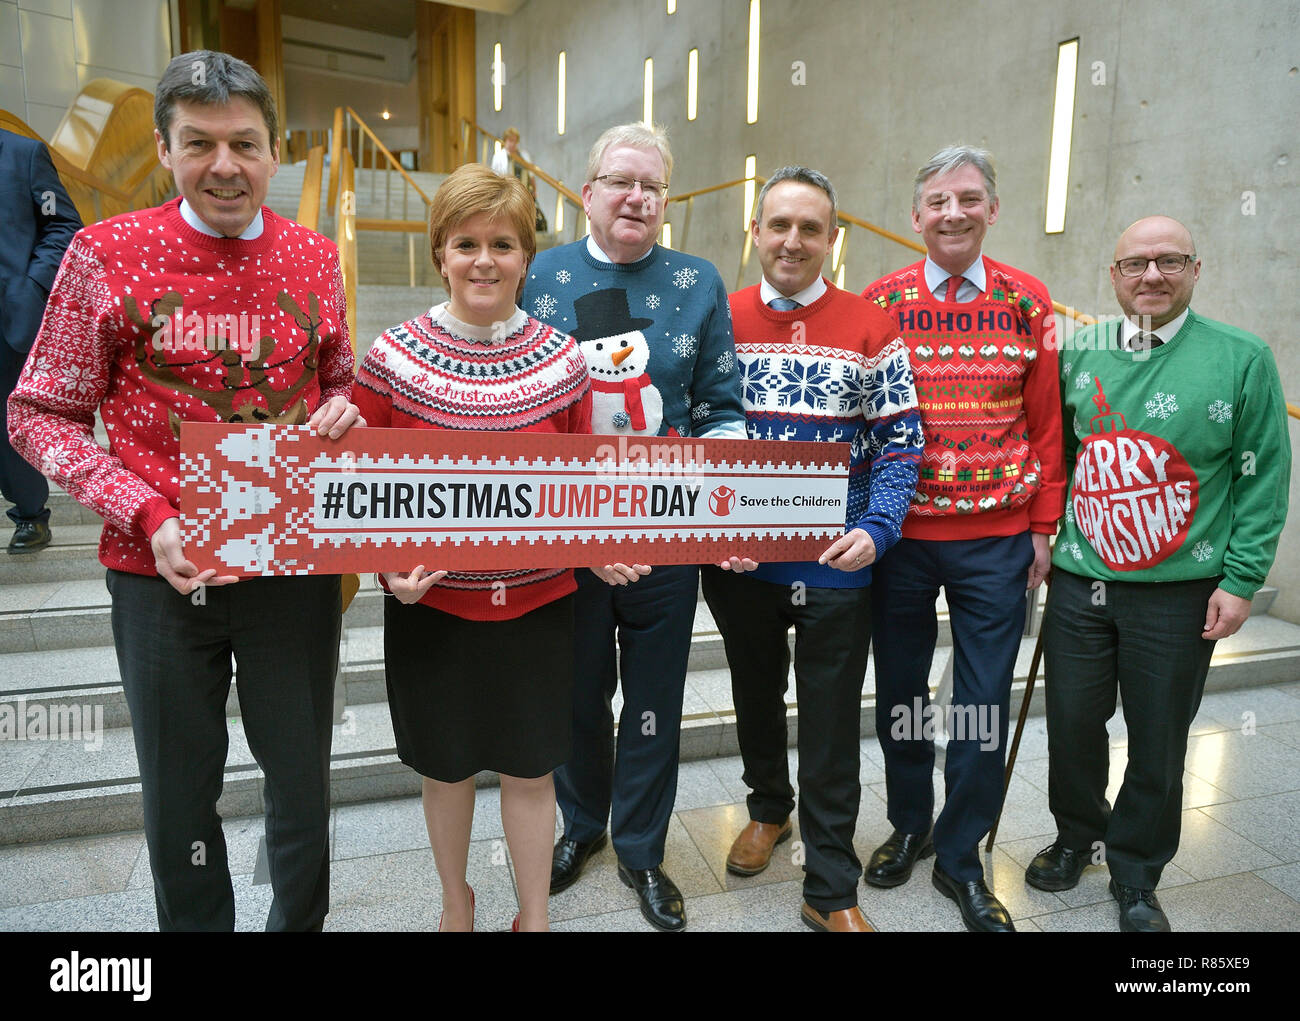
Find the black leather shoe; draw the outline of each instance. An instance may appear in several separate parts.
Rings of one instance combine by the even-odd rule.
[[[607,833],[603,832],[591,842],[581,842],[567,838],[561,838],[554,847],[551,870],[550,893],[555,894],[571,886],[580,876],[589,857],[604,847],[608,839]]]
[[[865,882],[875,887],[890,888],[903,884],[910,878],[916,860],[935,854],[930,832],[909,834],[895,830],[889,839],[873,852],[864,874]]]
[[[35,552],[45,548],[50,544],[52,536],[48,523],[40,522],[24,521],[17,524],[7,548],[8,554],[22,554]]]
[[[682,895],[671,879],[659,868],[630,870],[619,863],[618,874],[623,883],[634,890],[639,897],[641,914],[651,925],[663,931],[681,931],[685,929],[686,919]]]
[[[936,861],[932,874],[932,881],[935,888],[958,904],[964,924],[970,932],[1015,932],[1008,912],[998,899],[988,891],[983,879],[964,882],[955,880],[942,870]]]
[[[1038,853],[1026,870],[1025,876],[1027,884],[1044,891],[1061,891],[1075,888],[1086,867],[1090,864],[1090,851],[1077,851],[1066,847],[1058,840]]]
[[[1169,921],[1153,891],[1134,888],[1119,884],[1112,878],[1109,885],[1110,893],[1119,904],[1119,931],[1130,932],[1171,932],[1171,927]]]

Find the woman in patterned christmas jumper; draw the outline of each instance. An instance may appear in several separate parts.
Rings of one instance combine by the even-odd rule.
[[[515,869],[520,907],[514,930],[545,930],[555,812],[552,771],[570,755],[574,571],[561,569],[472,572],[426,571],[422,564],[382,575],[385,587],[396,598],[385,600],[385,657],[387,685],[399,757],[423,776],[423,808],[443,892],[442,930],[473,930],[474,897],[465,877],[478,771],[491,769],[501,774],[501,814]],[[450,301],[385,332],[375,341],[358,373],[354,397],[370,426],[589,434],[591,427],[590,383],[584,358],[575,341],[527,315],[515,305],[535,249],[534,202],[519,181],[471,163],[446,178],[430,205],[432,259],[447,283]]]

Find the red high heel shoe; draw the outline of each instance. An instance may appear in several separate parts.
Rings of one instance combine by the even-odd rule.
[[[475,912],[475,895],[472,887],[467,883],[465,884],[469,894],[471,913],[471,931],[473,931],[473,927]],[[440,914],[439,924],[437,931],[442,932],[443,914]]]
[[[511,926],[510,931],[516,933],[520,931],[519,927],[520,921],[520,916],[517,914],[512,922]]]

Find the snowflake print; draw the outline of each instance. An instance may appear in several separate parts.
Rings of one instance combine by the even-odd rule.
[[[1091,377],[1088,372],[1081,372],[1076,378],[1074,382],[1076,389],[1086,389],[1091,381]]]
[[[693,400],[692,394],[688,391],[683,393],[683,403],[688,410],[692,406]]]
[[[1061,369],[1063,376],[1069,376],[1073,368],[1073,361],[1062,362]]]
[[[747,408],[760,406],[767,389],[765,382],[766,378],[771,371],[771,357],[758,357],[742,361],[740,369],[740,378],[743,400]]]
[[[690,267],[683,267],[674,273],[673,278],[674,285],[680,289],[684,290],[694,286],[698,278],[699,272],[697,269]]]
[[[534,316],[539,319],[545,320],[554,315],[557,310],[557,303],[555,299],[547,293],[537,297],[534,302]]]
[[[826,410],[827,400],[824,388],[825,383],[830,379],[830,369],[824,362],[818,361],[805,365],[791,359],[782,368],[783,377],[778,389],[778,405],[782,407],[791,407],[802,404],[818,410]]]
[[[1078,561],[1083,559],[1083,554],[1079,545],[1074,542],[1068,542],[1061,545],[1061,549],[1066,552],[1074,559]]]
[[[569,271],[565,269],[559,269],[556,274],[556,281],[560,284],[565,284],[569,283],[571,279],[571,275]]]
[[[91,371],[83,366],[71,364],[62,367],[64,379],[64,385],[79,392],[89,392],[94,389],[95,382]]]
[[[661,304],[661,300],[659,296],[653,293],[646,296],[645,303],[648,309],[653,310],[657,310]]]
[[[1204,562],[1210,560],[1214,555],[1214,547],[1205,540],[1201,540],[1196,543],[1190,551],[1193,558],[1200,562]]]
[[[1075,515],[1072,502],[1067,500],[1064,512],[1064,518],[1067,523],[1073,524],[1075,521]]]
[[[692,408],[691,416],[694,421],[699,422],[707,418],[711,412],[711,405],[707,402],[702,402]]]
[[[1210,420],[1219,424],[1224,424],[1231,420],[1232,416],[1232,405],[1221,400],[1216,400],[1208,406],[1207,411]]]
[[[697,339],[693,336],[683,333],[673,338],[671,342],[671,346],[674,353],[684,359],[693,357],[696,353],[697,347]]]
[[[719,373],[724,374],[728,374],[733,371],[735,364],[735,358],[732,351],[725,351],[717,357],[717,368]]]
[[[1145,411],[1149,417],[1165,420],[1180,410],[1176,400],[1176,395],[1170,393],[1156,392],[1153,397],[1145,402]]]

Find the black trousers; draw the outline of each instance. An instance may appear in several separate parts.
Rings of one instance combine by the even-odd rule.
[[[1099,840],[1112,876],[1119,884],[1155,890],[1163,869],[1177,851],[1181,824],[1183,770],[1190,724],[1199,707],[1215,643],[1201,637],[1208,602],[1219,578],[1163,583],[1096,581],[1057,569],[1053,574],[1043,625],[1049,757],[1049,802],[1061,839],[1069,848],[1091,850]],[[1115,713],[1118,691],[1128,735],[1128,763],[1113,809],[1105,797],[1109,764],[1107,722]]]
[[[790,664],[787,632],[792,625],[797,633],[794,660],[798,709],[798,817],[805,858],[804,898],[810,906],[825,913],[855,906],[862,867],[852,847],[861,794],[859,776],[861,696],[871,639],[870,590],[809,588],[796,592],[791,587],[753,579],[709,566],[701,569],[703,592],[723,637],[731,673],[745,783],[753,790],[746,800],[751,820],[781,824],[796,806],[788,769],[785,695]]]
[[[954,723],[944,754],[945,803],[932,828],[939,867],[960,883],[984,878],[978,844],[991,827],[1001,807],[1010,691],[1026,610],[1025,586],[1033,552],[1029,532],[1013,536],[944,541],[902,539],[872,570],[877,735],[886,761],[888,820],[898,830],[912,834],[929,830],[934,806],[932,779],[935,757],[928,678],[937,639],[936,599],[941,585],[946,593],[954,650],[953,694]]]
[[[566,837],[585,842],[599,837],[609,819],[613,844],[619,860],[629,869],[648,869],[661,865],[677,787],[681,710],[698,589],[698,568],[692,565],[656,566],[650,574],[627,586],[610,586],[586,570],[578,570],[575,601],[572,757],[555,771],[556,797],[564,818]],[[615,747],[611,697],[620,683],[624,700]]]
[[[8,397],[15,388],[27,355],[17,352],[0,339],[0,495],[15,506],[6,511],[13,522],[47,522],[50,514],[46,506],[49,493],[48,482],[41,473],[13,450],[8,435],[7,412]]]
[[[225,706],[231,682],[231,655],[238,665],[238,698],[249,748],[264,773],[268,862],[274,898],[266,926],[268,930],[320,930],[329,905],[329,763],[333,698],[341,624],[339,576],[246,579],[234,585],[207,588],[199,605],[160,578],[109,570],[107,578],[118,661],[130,711],[142,783],[146,834],[161,930],[232,930],[236,919],[226,848],[216,804],[221,792],[228,744]]]

